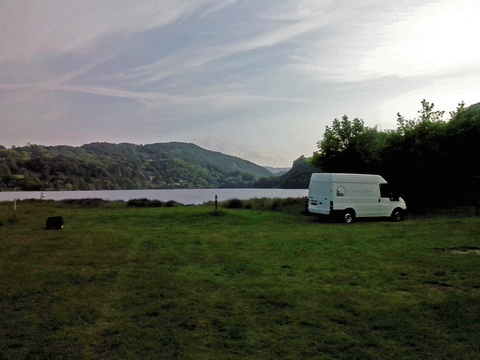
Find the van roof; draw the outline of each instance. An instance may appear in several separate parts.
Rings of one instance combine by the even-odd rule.
[[[381,175],[367,174],[363,174],[341,173],[313,173],[311,177],[311,181],[320,182],[351,182],[374,183],[386,183],[385,179]]]

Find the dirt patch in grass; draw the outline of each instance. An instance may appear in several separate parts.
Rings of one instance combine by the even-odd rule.
[[[462,249],[460,250],[452,250],[451,252],[454,254],[475,254],[480,255],[480,249]]]
[[[429,282],[427,283],[426,283],[428,288],[429,288],[432,290],[437,291],[443,293],[450,289],[452,286],[448,284],[435,282]]]
[[[449,252],[449,253],[462,255],[467,254],[475,254],[480,255],[480,248],[476,247],[475,247],[463,246],[465,247],[445,248],[439,248],[433,249],[439,252]]]

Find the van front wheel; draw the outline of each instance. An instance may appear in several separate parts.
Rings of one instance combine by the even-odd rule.
[[[405,214],[403,210],[401,209],[395,209],[392,213],[391,217],[392,221],[399,222],[403,220],[405,216]]]
[[[355,213],[353,210],[349,209],[348,209],[344,212],[343,217],[343,222],[347,224],[353,223],[355,219]]]

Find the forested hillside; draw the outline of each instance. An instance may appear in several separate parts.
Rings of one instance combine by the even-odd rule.
[[[284,174],[277,176],[267,178],[263,178],[258,181],[255,186],[259,188],[272,188],[295,189],[308,189],[310,178],[312,173],[321,171],[320,169],[311,164],[311,160],[302,156],[294,161],[292,168]]]
[[[406,120],[399,112],[397,122],[397,130],[380,132],[376,127],[372,128],[366,127],[361,119],[349,120],[346,115],[341,120],[335,119],[331,127],[327,127],[322,140],[318,142],[319,151],[313,155],[312,163],[327,172],[373,173],[381,175],[405,194],[407,205],[413,210],[421,210],[430,205],[439,206],[474,204],[478,199],[480,180],[480,102],[465,109],[463,101],[454,112],[450,112],[450,121],[443,121],[444,112],[434,110],[434,104],[423,100],[418,118]]]
[[[8,149],[0,146],[0,189],[4,191],[11,190],[75,190],[177,188],[221,188],[250,187],[260,178],[273,175],[267,170],[243,159],[203,149],[193,144],[181,143],[164,143],[145,145],[97,143],[92,143],[78,147],[30,145]]]

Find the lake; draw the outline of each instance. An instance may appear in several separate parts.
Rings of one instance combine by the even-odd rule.
[[[85,191],[36,191],[0,192],[0,201],[8,201],[28,199],[39,199],[42,197],[47,200],[81,199],[86,198],[100,198],[106,200],[120,200],[127,201],[133,199],[146,198],[152,200],[168,201],[173,200],[179,203],[186,204],[201,204],[208,201],[214,201],[217,194],[219,202],[235,198],[243,200],[255,198],[287,198],[306,197],[309,189],[209,189],[169,189],[167,190],[107,190]]]

